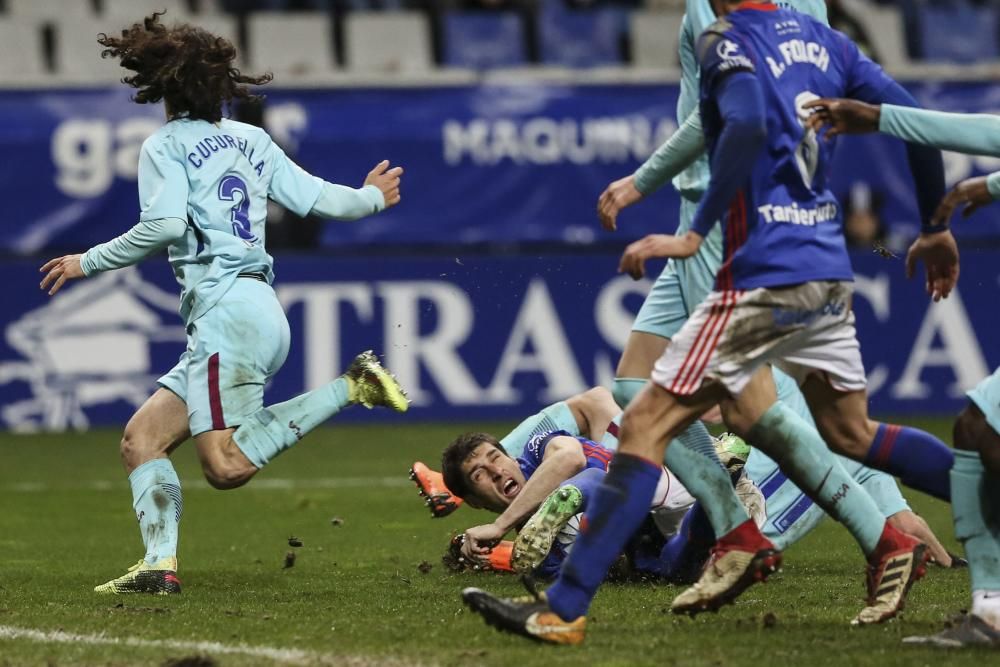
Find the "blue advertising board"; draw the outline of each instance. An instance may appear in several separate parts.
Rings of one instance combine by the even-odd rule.
[[[558,242],[586,245],[615,239],[597,227],[594,213],[597,197],[608,183],[632,172],[676,127],[674,112],[678,91],[677,85],[591,85],[522,84],[400,89],[269,90],[264,124],[272,134],[305,168],[334,182],[359,185],[370,168],[384,157],[405,166],[402,205],[367,221],[323,227],[322,244],[329,246]],[[137,220],[136,167],[140,143],[164,121],[161,107],[131,104],[125,87],[66,91],[0,91],[0,251],[24,255],[54,248],[83,249],[121,233]],[[917,215],[900,142],[892,138],[867,136],[842,139],[833,170],[835,191],[848,202],[871,202],[890,231],[903,236],[917,228]],[[910,88],[927,107],[974,112],[1000,110],[1000,85],[913,83]],[[621,226],[631,237],[675,228],[679,198],[669,187],[625,213]],[[1000,168],[1000,160],[946,154],[949,182]],[[986,209],[956,228],[959,237],[1000,237],[1000,216]]]
[[[546,405],[597,384],[609,385],[634,315],[649,284],[616,274],[616,253],[525,256],[438,255],[417,258],[373,255],[347,258],[278,256],[276,288],[292,326],[292,352],[266,393],[267,402],[278,401],[336,378],[356,352],[374,347],[410,392],[414,408],[404,417],[353,409],[337,417],[348,420],[522,418]],[[164,259],[71,284],[50,301],[38,288],[37,261],[17,260],[0,263],[0,279],[6,291],[0,347],[0,427],[17,430],[84,428],[94,424],[122,424],[154,387],[156,378],[175,363],[184,346],[184,329],[176,311],[178,291]],[[854,306],[870,387],[873,413],[956,413],[964,403],[963,393],[1000,363],[997,305],[1000,288],[1000,252],[966,252],[958,292],[936,305],[929,302],[920,280],[904,280],[902,262],[863,252],[853,257],[858,278]]]

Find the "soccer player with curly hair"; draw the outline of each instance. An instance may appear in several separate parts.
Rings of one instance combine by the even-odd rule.
[[[329,183],[297,167],[262,129],[223,118],[223,106],[235,101],[255,99],[248,86],[268,83],[272,76],[247,76],[234,67],[236,51],[231,42],[190,24],[163,25],[157,12],[113,35],[101,34],[102,56],[114,58],[133,73],[122,81],[136,90],[133,100],[141,104],[163,102],[167,122],[143,143],[138,162],[139,222],[126,233],[85,253],[54,258],[42,266],[42,288],[55,295],[67,281],[135,264],[164,247],[181,289],[180,313],[186,324],[187,346],[177,365],[158,381],[159,387],[128,421],[121,442],[121,454],[130,482],[146,555],[124,575],[95,588],[98,593],[180,593],[177,571],[178,526],[182,508],[181,485],[168,455],[193,436],[205,477],[214,488],[229,489],[244,485],[267,463],[327,419],[351,404],[380,405],[402,412],[409,406],[404,392],[371,352],[360,354],[341,377],[323,387],[275,405],[263,406],[263,387],[285,361],[289,346],[289,325],[272,287],[273,261],[265,249],[264,228],[268,198],[302,216],[309,214],[340,220],[357,220],[400,202],[400,169],[383,160],[368,174],[360,190]]]

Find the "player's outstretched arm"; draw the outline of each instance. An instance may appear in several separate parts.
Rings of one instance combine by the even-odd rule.
[[[40,284],[41,289],[47,289],[50,296],[58,292],[67,280],[87,277],[102,272],[134,265],[149,255],[165,247],[185,234],[187,222],[176,218],[162,218],[152,220],[141,221],[125,233],[107,242],[94,247],[83,254],[69,255],[55,258],[45,263],[39,270],[45,274]]]
[[[318,197],[311,209],[312,213],[320,217],[342,221],[352,221],[381,211],[399,203],[400,199],[400,181],[403,171],[403,167],[390,167],[389,160],[383,160],[368,173],[362,187],[357,189],[324,181]]]
[[[660,188],[696,161],[705,149],[704,136],[699,113],[696,109],[669,138],[631,175],[612,182],[601,195],[598,202],[598,214],[602,227],[608,231],[615,231],[617,227],[617,217],[621,210],[637,202]]]
[[[829,140],[840,134],[860,134],[877,132],[879,126],[880,106],[856,100],[837,98],[821,98],[804,103],[803,108],[811,112],[807,120],[807,124],[818,133],[825,128],[825,139]]]

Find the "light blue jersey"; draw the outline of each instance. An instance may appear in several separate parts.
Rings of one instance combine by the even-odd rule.
[[[187,323],[196,320],[216,304],[231,287],[240,273],[260,273],[270,283],[273,277],[272,260],[264,248],[264,232],[268,197],[301,216],[307,214],[319,198],[324,182],[296,166],[261,128],[226,119],[216,123],[181,118],[168,122],[144,142],[139,158],[138,183],[141,210],[140,222],[173,217],[189,222],[185,234],[169,246],[169,261],[182,288],[180,312]]]

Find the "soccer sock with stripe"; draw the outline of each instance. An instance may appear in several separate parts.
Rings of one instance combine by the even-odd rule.
[[[872,498],[846,471],[813,427],[790,408],[779,401],[773,404],[750,430],[748,439],[751,445],[757,447],[775,461],[786,476],[828,514],[845,525],[858,542],[867,557],[874,551],[884,529],[885,519]]]
[[[265,407],[250,415],[233,434],[233,440],[251,463],[259,469],[300,440],[305,435],[350,404],[348,379],[342,377],[320,388],[303,394],[284,402]]]
[[[699,500],[711,523],[716,535],[725,535],[747,520],[748,515],[733,491],[732,481],[714,448],[714,441],[702,421],[695,421],[668,446],[664,459],[665,465],[681,482],[690,493]],[[616,378],[613,387],[613,394],[617,402],[624,408],[649,381],[635,378]],[[609,444],[612,437],[609,433],[602,442]],[[615,447],[618,441],[614,438]]]
[[[183,506],[180,481],[169,459],[163,458],[149,461],[135,468],[129,476],[129,480],[133,496],[133,504],[146,550],[144,558],[147,564],[152,565],[165,558],[176,558],[178,538],[178,528]]]
[[[954,519],[956,538],[963,543],[970,571],[973,594],[973,613],[1000,629],[1000,479],[985,471],[978,452],[956,450],[954,466],[951,471],[952,507]]]
[[[586,614],[592,599],[612,564],[648,514],[662,471],[660,464],[640,457],[619,453],[613,459],[603,483],[594,491],[579,534],[555,584],[547,590],[547,596],[550,608],[564,620],[571,621]]]
[[[501,440],[501,444],[509,456],[516,458],[522,454],[525,447],[532,437],[538,434],[561,430],[575,436],[580,436],[579,426],[572,411],[565,402],[560,401],[549,406],[521,422],[506,436]]]
[[[954,461],[953,450],[934,436],[918,429],[885,423],[880,423],[874,439],[863,463],[898,477],[907,486],[926,493],[945,501],[951,500],[949,477]]]

